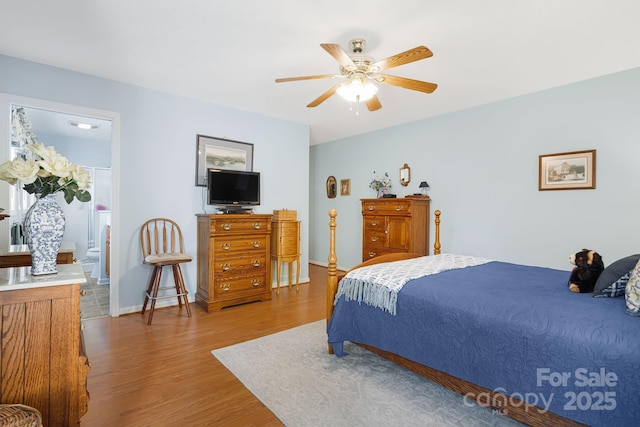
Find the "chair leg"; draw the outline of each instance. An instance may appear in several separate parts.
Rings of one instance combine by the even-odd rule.
[[[191,317],[191,312],[187,294],[188,294],[184,283],[183,276],[181,270],[180,265],[173,265],[174,278],[178,295],[178,301],[180,306],[181,297],[180,294],[182,294],[187,313],[189,318]]]
[[[158,271],[158,267],[156,266],[155,265],[149,280],[148,287],[146,291],[145,296],[144,303],[140,314],[144,314],[146,309],[147,304],[149,300],[149,297],[152,293],[154,285]]]
[[[149,312],[148,325],[151,325],[156,302],[162,274],[162,266],[156,267],[158,271],[156,275],[156,279],[154,282],[153,291],[153,295],[151,298],[151,304]]]
[[[178,301],[179,307],[182,307],[182,296],[183,292],[180,286],[179,269],[179,265],[172,265],[172,268],[174,280],[174,284]]]

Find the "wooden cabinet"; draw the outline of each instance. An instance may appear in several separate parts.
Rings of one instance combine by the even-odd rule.
[[[0,377],[0,403],[23,404],[36,408],[42,413],[44,426],[67,426],[78,425],[81,417],[86,413],[89,396],[86,385],[87,377],[90,369],[82,341],[80,317],[80,283],[86,282],[80,265],[61,265],[56,275],[31,277],[28,268],[18,268],[0,269],[0,295],[1,325],[0,344],[2,358]]]
[[[276,293],[279,294],[280,280],[280,271],[282,262],[288,262],[288,278],[289,288],[292,284],[292,269],[293,262],[296,262],[296,291],[298,287],[300,272],[300,258],[301,254],[300,247],[300,221],[272,221],[271,256],[271,260],[276,262],[276,275],[277,289]],[[270,283],[274,282],[271,278]]]
[[[271,300],[270,264],[271,215],[247,214],[216,214],[214,215],[198,215],[198,259],[196,304],[208,312],[219,310],[225,307],[253,301]]]
[[[429,205],[430,199],[426,197],[399,198],[361,199],[363,222],[363,236],[362,257],[363,261],[388,253],[409,252],[429,255]]]
[[[0,268],[13,267],[18,267],[31,266],[32,262],[31,254],[27,245],[11,245],[8,252],[0,252]],[[69,264],[73,263],[73,255],[75,251],[75,244],[63,243],[58,253],[56,261],[57,264]]]

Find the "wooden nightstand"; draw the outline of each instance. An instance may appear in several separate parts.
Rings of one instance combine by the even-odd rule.
[[[289,289],[292,286],[293,262],[296,262],[296,278],[295,283],[297,292],[299,290],[300,262],[300,221],[272,221],[271,254],[271,260],[276,262],[276,273],[277,289],[276,294],[279,295],[280,283],[281,263],[285,262],[289,263],[288,276]],[[269,282],[273,283],[273,276]]]

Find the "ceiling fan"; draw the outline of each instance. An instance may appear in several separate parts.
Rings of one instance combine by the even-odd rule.
[[[369,56],[362,53],[367,42],[363,39],[352,39],[350,43],[352,54],[348,54],[337,44],[330,44],[326,43],[319,45],[340,63],[340,74],[328,74],[294,77],[276,79],[276,83],[306,80],[332,78],[345,78],[343,82],[337,84],[307,105],[307,107],[316,107],[337,92],[341,96],[351,102],[365,102],[369,111],[379,110],[382,106],[376,94],[378,89],[374,82],[386,84],[427,93],[431,93],[437,88],[437,84],[401,77],[383,74],[379,72],[431,57],[433,53],[425,46],[420,46],[379,61],[375,61]]]

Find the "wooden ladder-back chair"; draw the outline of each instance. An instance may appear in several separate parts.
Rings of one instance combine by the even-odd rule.
[[[145,222],[141,227],[140,234],[143,262],[153,266],[153,270],[145,296],[141,314],[144,315],[147,304],[151,300],[148,322],[151,326],[154,310],[157,299],[177,297],[179,306],[182,306],[183,298],[188,317],[192,317],[180,264],[192,261],[192,257],[184,253],[183,237],[179,226],[172,220],[165,218],[154,218]],[[172,267],[176,294],[165,293],[158,295],[159,291],[173,289],[172,287],[160,287],[163,267]]]

